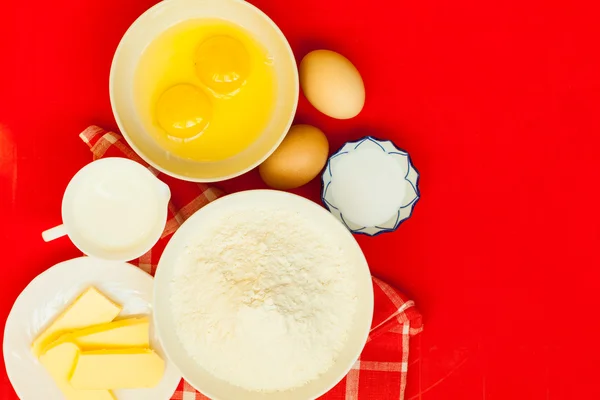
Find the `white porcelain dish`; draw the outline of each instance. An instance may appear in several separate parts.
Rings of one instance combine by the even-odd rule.
[[[228,179],[242,174],[261,164],[279,145],[287,133],[295,115],[299,93],[299,82],[297,66],[293,53],[284,35],[272,20],[256,7],[243,0],[165,0],[150,8],[135,21],[123,37],[115,53],[111,69],[109,87],[112,109],[118,125],[123,135],[134,151],[152,166],[165,173],[184,180],[200,182],[212,182]],[[277,82],[276,105],[270,122],[260,137],[245,150],[231,158],[216,162],[198,162],[177,157],[160,147],[150,135],[146,133],[135,107],[134,100],[134,78],[140,57],[147,46],[164,31],[182,21],[199,18],[222,19],[243,27],[252,34],[257,41],[263,45],[273,59]]]
[[[120,316],[133,315],[146,315],[152,313],[152,302],[153,278],[139,268],[127,263],[106,261],[88,257],[80,257],[57,264],[36,277],[23,291],[13,305],[5,326],[3,346],[3,355],[8,376],[20,400],[64,400],[64,397],[48,373],[31,352],[31,344],[44,327],[63,310],[86,288],[93,285],[114,301],[123,306]],[[151,342],[154,350],[166,360],[166,369],[162,380],[157,387],[148,389],[114,390],[117,400],[167,400],[171,398],[181,379],[181,375],[173,363],[166,359],[155,329],[151,326]]]
[[[373,287],[368,266],[360,247],[347,229],[327,211],[318,205],[301,197],[284,192],[265,190],[253,190],[229,195],[213,202],[199,210],[184,223],[175,234],[167,246],[161,258],[155,277],[154,304],[154,319],[162,346],[168,356],[178,367],[186,381],[203,394],[214,400],[303,400],[317,398],[337,384],[347,373],[356,361],[364,346],[370,329],[373,313]],[[170,301],[173,267],[187,245],[204,225],[219,218],[232,210],[251,209],[256,206],[291,210],[319,228],[323,235],[336,240],[337,244],[356,261],[350,268],[356,268],[358,305],[353,327],[350,330],[349,339],[333,367],[319,378],[299,388],[283,392],[262,393],[247,391],[216,378],[200,367],[187,353],[178,338],[172,318]]]
[[[420,174],[413,164],[409,154],[405,151],[399,148],[392,142],[388,140],[380,140],[371,136],[367,136],[355,141],[347,142],[335,153],[329,158],[322,175],[322,192],[321,199],[326,208],[337,218],[353,233],[371,236],[394,231],[406,220],[412,215],[414,207],[420,198],[419,182]],[[396,212],[386,222],[373,226],[359,225],[353,222],[349,218],[345,218],[333,195],[332,185],[336,177],[335,172],[336,164],[352,153],[370,148],[391,157],[406,171],[404,178],[405,194]],[[369,172],[369,165],[364,165],[364,170],[372,176],[378,172]]]

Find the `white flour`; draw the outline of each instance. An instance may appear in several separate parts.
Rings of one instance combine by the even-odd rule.
[[[248,390],[259,391],[281,391],[301,386],[327,371],[346,342],[356,309],[356,286],[350,262],[340,248],[302,218],[288,211],[273,211],[265,208],[233,212],[212,226],[207,226],[176,265],[172,289],[171,303],[178,336],[184,347],[197,363],[217,377]]]

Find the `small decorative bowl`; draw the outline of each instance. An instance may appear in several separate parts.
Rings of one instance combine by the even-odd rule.
[[[367,136],[356,141],[348,142],[329,158],[322,176],[322,201],[326,208],[336,217],[353,233],[374,236],[378,234],[395,231],[401,223],[410,217],[414,207],[420,198],[419,183],[419,173],[412,163],[410,156],[407,152],[399,148],[392,142],[388,140],[380,140],[371,136]],[[343,215],[333,196],[332,184],[335,180],[336,176],[335,172],[337,164],[345,157],[355,152],[372,149],[392,157],[402,168],[405,173],[404,179],[405,185],[404,195],[400,205],[395,213],[387,221],[371,226],[363,226],[355,223]]]

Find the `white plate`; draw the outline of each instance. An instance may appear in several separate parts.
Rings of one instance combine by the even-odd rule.
[[[301,400],[313,399],[328,391],[346,375],[359,356],[366,342],[373,316],[373,287],[368,265],[360,248],[351,233],[333,216],[325,209],[314,203],[299,196],[284,192],[268,190],[252,190],[229,195],[213,202],[202,208],[193,215],[179,228],[170,241],[162,255],[155,277],[154,307],[154,320],[163,347],[169,358],[177,365],[187,382],[211,399],[220,400]],[[355,262],[349,264],[348,268],[354,268],[356,272],[358,304],[353,326],[350,330],[348,340],[331,369],[315,380],[299,388],[283,392],[262,393],[250,392],[218,379],[202,368],[187,353],[178,338],[172,316],[170,303],[173,268],[181,254],[186,251],[186,246],[204,226],[233,210],[251,209],[256,206],[293,211],[318,228],[324,237],[335,240],[335,244],[344,250]]]
[[[80,294],[86,288],[93,285],[112,300],[123,306],[120,316],[146,314],[150,314],[152,310],[153,277],[138,268],[128,263],[106,261],[85,257],[81,257],[57,264],[36,277],[23,291],[16,300],[5,325],[3,348],[4,360],[8,376],[16,392],[21,400],[63,400],[64,397],[52,379],[31,351],[31,344],[44,327]],[[120,390],[113,391],[118,400],[169,400],[181,379],[179,371],[165,356],[154,329],[151,328],[151,342],[154,350],[166,360],[166,370],[163,378],[159,385],[150,389]]]

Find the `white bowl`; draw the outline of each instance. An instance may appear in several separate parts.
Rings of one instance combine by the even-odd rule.
[[[348,228],[352,233],[373,236],[394,231],[406,220],[411,217],[414,207],[420,198],[419,182],[420,174],[414,166],[409,154],[395,145],[392,141],[378,139],[372,136],[367,136],[358,140],[345,143],[339,150],[330,157],[322,174],[322,191],[321,199],[326,208]],[[391,156],[405,170],[404,183],[406,190],[399,207],[389,219],[383,223],[375,226],[365,226],[359,225],[343,215],[333,195],[332,185],[336,181],[335,176],[336,164],[353,152],[365,150],[366,149],[373,149],[386,156]],[[363,169],[374,177],[382,172],[374,170],[365,164]]]
[[[348,372],[359,356],[366,342],[373,317],[373,294],[372,281],[367,263],[359,246],[349,231],[334,217],[322,207],[301,197],[284,192],[265,190],[253,190],[230,195],[217,200],[199,210],[180,227],[168,244],[160,260],[155,277],[154,302],[154,321],[162,346],[170,360],[178,367],[184,378],[196,389],[211,399],[220,400],[301,400],[313,399],[325,393],[338,383]],[[356,261],[347,267],[356,269],[357,289],[358,300],[354,323],[349,332],[348,340],[331,369],[317,379],[301,387],[289,391],[267,393],[251,392],[230,384],[213,376],[197,364],[188,354],[179,340],[171,311],[171,283],[173,276],[173,267],[189,242],[203,226],[219,218],[233,209],[250,208],[254,206],[270,206],[274,209],[284,209],[291,210],[319,228],[321,232],[329,238],[334,238],[339,246]]]
[[[220,181],[241,175],[262,163],[280,144],[292,123],[296,110],[299,94],[298,71],[293,53],[284,35],[269,17],[252,5],[242,0],[165,0],[150,8],[135,21],[123,37],[116,51],[111,68],[109,88],[112,108],[117,123],[124,137],[137,154],[155,168],[171,176],[189,181],[204,182]],[[242,152],[228,159],[216,162],[198,162],[178,157],[161,148],[146,131],[140,118],[134,102],[134,77],[140,59],[145,49],[156,37],[169,28],[184,21],[199,18],[222,19],[243,27],[273,56],[277,83],[276,104],[270,122],[258,139]]]

